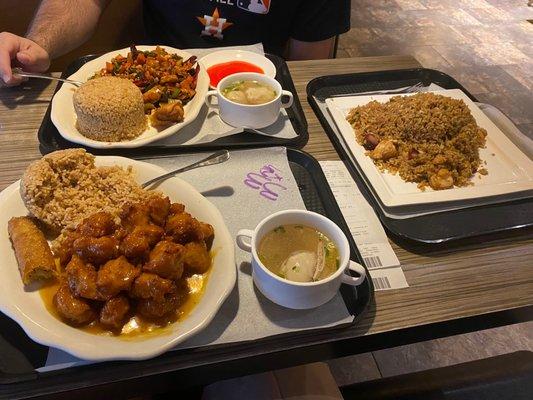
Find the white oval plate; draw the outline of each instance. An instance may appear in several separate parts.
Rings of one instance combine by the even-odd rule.
[[[244,61],[255,65],[261,68],[267,76],[275,78],[276,72],[276,67],[268,58],[260,54],[243,50],[233,50],[230,49],[226,50],[222,50],[211,53],[201,58],[200,61],[206,70],[210,67],[217,64],[233,61]],[[211,84],[210,87],[214,88]]]
[[[233,240],[218,209],[186,181],[173,177],[160,184],[157,189],[170,197],[171,201],[184,204],[187,211],[200,220],[209,223],[214,227],[215,235],[213,245],[214,261],[203,297],[191,312],[188,317],[171,325],[169,329],[159,334],[125,340],[118,337],[91,334],[67,325],[54,317],[47,311],[38,291],[26,291],[21,280],[16,259],[7,232],[7,223],[10,217],[28,215],[19,193],[19,180],[0,192],[0,252],[2,259],[0,266],[0,310],[19,324],[30,338],[41,344],[63,350],[79,358],[94,361],[117,360],[141,360],[157,356],[204,329],[210,322],[234,287],[236,280],[236,269]],[[96,164],[100,166],[105,165],[133,166],[138,182],[142,182],[166,172],[161,168],[150,164],[121,157],[96,157]]]
[[[70,84],[63,84],[52,100],[51,119],[62,137],[72,142],[93,148],[103,149],[118,148],[135,148],[171,136],[196,119],[204,102],[205,95],[209,88],[209,79],[205,67],[200,63],[200,70],[197,81],[196,93],[192,100],[184,106],[184,122],[176,123],[163,130],[158,131],[155,127],[150,126],[139,136],[133,140],[117,142],[106,142],[93,140],[81,135],[76,126],[76,115],[73,104],[73,94],[77,87]],[[105,62],[110,60],[118,54],[127,55],[129,48],[112,51],[85,64],[76,72],[67,78],[84,82],[105,66]],[[186,59],[193,55],[185,51],[162,45],[169,53],[174,53]],[[136,46],[138,50],[145,51],[154,50],[156,46]]]

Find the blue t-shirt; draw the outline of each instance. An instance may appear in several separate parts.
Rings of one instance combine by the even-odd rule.
[[[350,0],[144,0],[144,20],[147,36],[151,44],[161,44],[181,48],[210,47],[250,44],[262,42],[267,52],[281,55],[289,38],[310,42],[323,40],[345,32],[350,28]]]

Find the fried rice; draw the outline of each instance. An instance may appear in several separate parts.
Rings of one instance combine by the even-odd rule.
[[[30,164],[23,175],[20,184],[21,197],[30,213],[55,232],[59,232],[66,228],[73,228],[85,218],[99,211],[109,212],[114,215],[118,215],[123,205],[128,202],[141,202],[155,193],[145,190],[135,181],[132,168],[124,169],[118,166],[108,166],[96,167],[95,162],[95,157],[83,149],[68,149],[51,153]]]
[[[479,155],[479,149],[485,146],[487,131],[478,126],[468,107],[464,101],[433,93],[420,93],[410,96],[395,96],[385,103],[373,101],[365,105],[356,107],[351,110],[346,118],[354,129],[357,142],[365,147],[366,153],[374,162],[381,171],[387,171],[394,174],[398,173],[403,180],[416,183],[423,190],[428,186],[436,190],[446,189],[454,187],[472,185],[471,178],[476,172],[487,174]]]

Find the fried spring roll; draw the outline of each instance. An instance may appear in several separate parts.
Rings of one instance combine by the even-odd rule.
[[[48,243],[41,231],[29,217],[14,217],[8,223],[8,231],[15,253],[23,283],[26,285],[36,280],[48,279],[54,276],[56,269],[54,259]]]

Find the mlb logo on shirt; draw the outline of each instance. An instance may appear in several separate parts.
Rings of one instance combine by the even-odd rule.
[[[242,9],[253,13],[260,14],[267,14],[269,11],[271,0],[237,0],[237,6]]]

